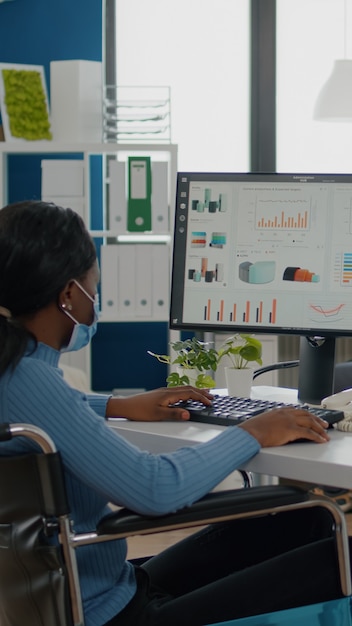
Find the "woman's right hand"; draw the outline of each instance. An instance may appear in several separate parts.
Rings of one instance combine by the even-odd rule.
[[[206,406],[210,404],[213,396],[207,389],[198,389],[191,386],[182,386],[173,388],[161,388],[127,397],[123,398],[119,397],[111,397],[107,404],[106,417],[113,417],[118,416],[137,421],[154,421],[173,420],[180,421],[189,420],[190,415],[186,407],[176,406],[172,406],[180,400],[194,400],[198,402],[202,402]]]
[[[303,409],[286,407],[282,408],[277,408],[251,418],[238,426],[254,436],[262,447],[267,447],[283,445],[298,439],[307,439],[319,443],[325,443],[330,439],[326,430],[329,426],[327,422]]]

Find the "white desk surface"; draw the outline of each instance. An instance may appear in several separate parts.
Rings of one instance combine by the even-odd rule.
[[[240,468],[254,473],[280,477],[349,489],[352,489],[352,433],[346,433],[331,429],[329,433],[331,438],[329,442],[324,444],[306,443],[294,443],[278,447],[264,448],[253,458]],[[183,446],[192,445],[210,440],[226,427],[190,422],[133,422],[121,419],[111,420],[111,426],[140,448],[156,453],[172,451]],[[253,388],[252,397],[268,398],[279,401],[291,402],[295,400],[292,390],[260,386]]]

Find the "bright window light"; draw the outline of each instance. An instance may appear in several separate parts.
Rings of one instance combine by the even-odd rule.
[[[135,85],[139,86],[158,85],[171,87],[171,120],[172,142],[178,144],[178,170],[221,171],[248,170],[249,164],[249,0],[153,0],[117,0],[116,15],[117,80],[119,85]]]
[[[351,15],[347,14],[348,23],[345,24],[345,0],[280,0],[277,4],[277,170],[281,172],[289,171],[314,172],[351,172],[352,123],[317,121],[313,119],[314,106],[319,93],[331,72],[335,59],[343,59],[346,51],[348,57],[352,59],[352,30]],[[345,43],[345,25],[348,40]]]

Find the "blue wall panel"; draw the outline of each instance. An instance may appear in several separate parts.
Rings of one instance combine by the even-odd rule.
[[[14,0],[10,2],[0,3],[0,62],[44,65],[47,85],[50,100],[50,61],[77,59],[102,61],[102,0]],[[93,384],[96,389],[111,389],[115,387],[156,387],[165,385],[166,369],[146,354],[148,349],[163,353],[167,351],[167,324],[101,324],[93,344]],[[9,201],[39,198],[41,193],[40,162],[44,155],[38,155],[31,157],[13,154],[10,158],[9,179]],[[102,225],[99,219],[101,204],[101,169],[98,156],[91,170],[92,177],[91,196],[93,212],[92,227],[100,229]],[[134,354],[132,358],[126,354],[127,349]],[[45,155],[45,158],[54,158],[55,155]]]
[[[102,61],[102,0],[61,0],[57,2],[49,2],[45,0],[15,0],[11,2],[0,3],[0,62],[44,65],[48,92],[50,91],[50,61],[56,60],[80,59]],[[21,157],[13,156],[11,166],[9,200],[40,197],[40,169],[37,161],[43,157]],[[22,181],[26,181],[23,187]]]
[[[60,0],[56,2],[45,0],[15,0],[11,2],[0,3],[0,62],[35,64],[44,65],[49,89],[49,73],[50,61],[59,60],[80,59],[102,61],[102,0]]]
[[[92,360],[94,364],[92,375],[92,386],[95,391],[110,391],[114,388],[144,388],[148,390],[165,385],[167,375],[167,366],[157,362],[155,358],[147,354],[147,350],[164,354],[167,349],[168,326],[166,322],[154,322],[142,323],[136,322],[126,323],[122,322],[117,324],[113,323],[102,323],[98,325],[98,330],[92,341]]]

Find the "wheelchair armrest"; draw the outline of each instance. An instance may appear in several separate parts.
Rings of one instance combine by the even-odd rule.
[[[306,501],[309,497],[305,490],[295,487],[274,485],[255,487],[248,489],[238,489],[219,492],[212,492],[188,507],[183,508],[173,513],[155,517],[137,514],[127,509],[122,509],[108,515],[101,519],[97,526],[97,534],[136,534],[148,531],[154,531],[171,529],[176,527],[191,526],[225,520],[244,513],[259,512]]]

